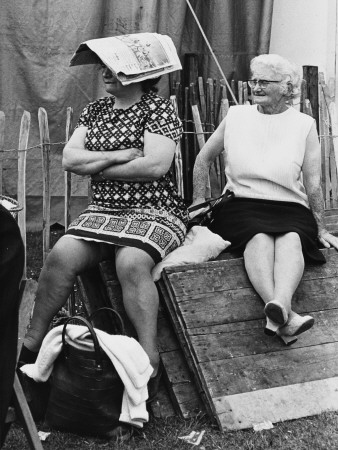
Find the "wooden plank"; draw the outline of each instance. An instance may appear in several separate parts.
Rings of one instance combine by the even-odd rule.
[[[22,207],[22,210],[18,212],[18,223],[25,250],[23,276],[23,278],[26,279],[27,270],[26,239],[26,162],[28,142],[30,127],[31,116],[29,112],[24,111],[21,121],[19,138],[18,153],[18,168],[17,191],[17,199],[20,207]]]
[[[251,392],[215,398],[216,417],[217,415],[220,426],[223,430],[234,430],[250,428],[255,424],[269,420],[273,423],[310,416],[328,411],[338,411],[338,377],[329,379],[319,380]]]
[[[159,340],[162,360],[166,371],[168,384],[168,390],[172,399],[174,407],[178,414],[184,417],[195,414],[197,404],[200,404],[200,398],[203,390],[198,378],[194,377],[194,364],[186,343],[184,336],[182,336],[183,331],[175,310],[174,303],[170,297],[172,294],[171,290],[164,284],[161,278],[157,284],[161,295],[161,300],[165,305],[170,316],[172,326],[176,336],[172,336],[171,349],[169,344],[167,352],[163,345],[163,341],[167,336],[165,331],[163,340],[161,336],[162,329],[159,327]],[[176,390],[176,384],[188,383],[196,388],[192,391],[190,399],[188,403],[180,398],[180,390]]]
[[[160,384],[156,402],[152,402],[150,406],[153,416],[157,418],[164,419],[176,416],[175,411],[172,402],[170,398],[166,387],[161,380]]]
[[[248,103],[250,104],[249,100],[248,89],[248,84],[245,80],[245,82],[243,82],[243,100],[244,104],[248,104]]]
[[[44,108],[40,107],[38,111],[38,117],[40,136],[41,154],[42,158],[43,176],[43,261],[45,261],[50,249],[50,177],[50,143],[47,113]]]
[[[71,220],[70,215],[70,211],[71,189],[71,172],[65,170],[64,177],[64,185],[65,195],[64,202],[65,200],[64,209],[64,216],[65,230],[67,230]],[[67,143],[70,137],[72,126],[73,109],[68,106],[67,111],[65,139]]]
[[[204,82],[202,77],[198,77],[199,97],[200,106],[201,114],[201,119],[204,124],[206,121],[206,104],[205,95]]]
[[[205,408],[202,400],[204,393],[202,392],[198,393],[196,388],[194,384],[190,383],[178,383],[172,386],[172,390],[174,394],[172,398],[172,403],[175,404],[174,401],[179,402],[177,407],[181,410],[181,416],[185,419],[199,415],[202,413],[205,413]]]
[[[317,129],[319,132],[319,101],[318,94],[319,96],[318,89],[318,66],[303,66],[303,78],[306,83],[306,93],[305,97],[310,100],[311,104],[312,115],[316,121]]]
[[[183,300],[181,297],[215,292],[220,291],[252,287],[244,267],[243,258],[236,258],[225,261],[210,261],[206,263],[181,265],[182,266],[173,266],[165,268],[163,272],[163,280],[167,283],[169,283],[178,302]],[[334,248],[321,250],[327,260],[326,264],[313,266],[306,266],[302,280],[333,277],[338,276],[338,254]]]
[[[3,168],[4,152],[3,154],[4,146],[5,126],[5,115],[3,111],[0,111],[0,195],[2,195],[3,189]]]
[[[335,172],[337,175],[338,163],[338,122],[336,106],[334,102],[332,101],[329,106],[329,113],[331,121],[332,141],[333,149],[335,164]],[[335,187],[334,196],[334,200],[337,201],[338,195],[338,190],[336,186]],[[335,203],[333,206],[336,207]]]
[[[265,320],[251,321],[227,324],[188,330],[189,339],[194,349],[196,360],[200,363],[211,361],[230,359],[259,354],[270,353],[275,351],[288,350],[282,342],[277,336],[273,337],[266,336],[263,331]],[[298,341],[292,345],[292,349],[330,343],[338,341],[338,309],[330,309],[330,310],[311,313],[315,320],[315,324],[310,333],[300,335]]]
[[[331,187],[330,174],[330,160],[329,162],[330,151],[329,121],[327,106],[326,104],[325,91],[325,87],[324,74],[320,72],[319,77],[319,123],[320,137],[322,153],[322,176],[323,188],[325,203],[325,207],[328,208],[332,207],[330,200],[330,191]]]
[[[33,308],[36,294],[38,284],[36,280],[30,279],[22,280],[20,287],[20,300],[19,315],[18,338],[18,343],[17,352],[18,356],[19,356],[27,328],[29,324]]]
[[[238,101],[241,106],[243,103],[243,83],[242,81],[238,81]]]
[[[282,386],[338,376],[338,342],[301,348],[285,347],[282,351],[231,359],[226,359],[226,364],[221,360],[206,362],[199,365],[207,391],[212,399],[224,395],[229,395]]]
[[[178,302],[180,315],[184,324],[187,329],[215,325],[222,323],[229,323],[233,322],[260,319],[265,317],[263,310],[264,303],[252,288],[245,288],[247,289],[232,290],[211,293],[195,296],[191,296],[184,301]],[[336,299],[338,299],[338,288],[337,277],[332,278],[313,280],[303,280],[295,293],[293,300],[293,309],[299,313],[319,311],[323,309],[329,309],[337,307]]]
[[[205,144],[205,142],[204,131],[200,117],[198,106],[192,104],[191,107],[195,129],[197,135],[197,139],[199,147],[200,151]],[[210,181],[210,177],[208,177],[208,179],[206,187],[206,198],[209,198],[211,195]]]
[[[191,104],[191,106],[193,117],[196,133],[199,147],[200,151],[205,144],[204,131],[202,124],[198,108],[199,107],[195,104]]]
[[[15,372],[14,383],[14,394],[13,399],[16,413],[20,419],[26,436],[29,443],[31,449],[38,450],[44,450],[39,437],[36,426],[27,403],[26,398],[21,385],[17,374]]]
[[[175,171],[176,185],[178,192],[178,193],[184,200],[184,194],[183,171],[183,162],[181,145],[181,141],[179,141],[176,146],[175,151],[175,156],[174,163]],[[171,97],[170,95],[170,100],[174,107],[177,114],[178,114],[178,108],[177,97],[172,95]]]

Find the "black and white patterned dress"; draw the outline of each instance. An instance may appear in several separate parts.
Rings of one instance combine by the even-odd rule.
[[[86,210],[72,222],[66,234],[78,238],[124,246],[136,247],[145,250],[157,262],[184,242],[188,218],[188,214],[183,201],[178,194],[169,173],[154,181],[141,182],[101,180],[91,182],[92,194],[92,201]],[[125,148],[136,148],[143,149],[145,131],[163,135],[178,143],[182,133],[182,126],[171,103],[167,100],[153,93],[143,95],[140,101],[127,109],[113,109],[115,97],[105,97],[91,103],[84,109],[76,127],[84,126],[88,128],[84,146],[89,150],[113,151]]]

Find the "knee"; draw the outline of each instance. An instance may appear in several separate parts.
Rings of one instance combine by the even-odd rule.
[[[261,249],[265,249],[272,244],[274,239],[273,237],[263,233],[258,233],[252,237],[248,242],[245,248],[244,252],[244,256],[254,249],[254,251],[258,251]]]
[[[44,274],[63,273],[66,277],[68,273],[70,275],[76,274],[76,268],[74,263],[74,259],[69,251],[67,251],[67,247],[60,239],[56,244],[48,255],[42,270]]]
[[[130,284],[137,285],[142,279],[144,270],[137,264],[132,260],[126,260],[118,263],[116,267],[118,277],[121,284]]]
[[[291,246],[293,249],[294,250],[302,251],[302,246],[300,237],[298,233],[294,232],[289,232],[284,235],[280,237],[282,244],[284,243],[285,246]]]

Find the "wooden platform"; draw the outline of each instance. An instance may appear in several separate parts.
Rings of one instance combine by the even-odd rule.
[[[194,341],[198,342],[199,352],[206,345],[218,346],[221,338],[231,339],[235,342],[239,333],[246,337],[242,343],[257,352],[256,342],[251,342],[252,332],[244,331],[251,326],[255,329],[254,335],[261,345],[271,348],[272,342],[280,348],[284,348],[278,339],[268,340],[262,332],[264,314],[250,318],[254,310],[262,312],[262,304],[253,291],[242,266],[242,260],[228,264],[220,261],[231,259],[235,256],[224,253],[218,256],[218,262],[211,262],[199,266],[203,273],[205,268],[204,278],[192,276],[191,267],[178,268],[177,276],[171,271],[167,270],[167,274],[157,284],[160,295],[160,307],[158,323],[159,350],[165,371],[160,389],[158,404],[152,406],[154,414],[159,417],[168,417],[176,414],[187,418],[206,411],[215,416],[215,410],[205,393],[205,386],[195,368],[193,357],[185,336],[185,321],[197,329],[200,325],[198,321],[214,326],[213,317],[224,317],[227,323],[235,322],[244,326],[246,322],[252,320],[242,329],[231,331],[216,330],[216,335],[212,333],[213,342],[209,344],[203,341],[208,330],[202,326]],[[78,279],[79,289],[86,308],[89,313],[101,306],[112,306],[120,312],[126,322],[128,335],[135,336],[135,332],[127,319],[123,306],[121,289],[113,261],[104,261],[95,269],[82,274]],[[180,315],[175,312],[175,294],[170,280],[175,280],[174,285],[178,285],[181,271],[185,278],[182,283],[194,285],[198,290],[202,279],[208,293],[206,297],[197,295],[196,302],[191,310],[182,311],[184,317],[182,326]],[[227,295],[228,306],[221,305],[219,309],[213,304],[209,306],[205,299],[212,297],[217,302],[222,297],[220,286],[226,282],[230,283]],[[338,233],[338,209],[326,210],[326,220],[330,232]],[[236,305],[247,304],[246,298],[252,298],[254,303],[249,302],[246,309],[237,310],[237,317],[231,317],[230,311],[233,312]],[[96,318],[95,325],[107,327],[108,323],[100,324],[102,319]],[[226,267],[227,270],[213,271],[216,264],[220,267]],[[302,312],[301,303],[296,299],[297,311]],[[182,300],[187,293],[182,292],[177,294]],[[208,357],[210,350],[204,349],[204,354]],[[213,277],[212,281],[209,275],[211,270]],[[244,301],[237,302],[240,297]],[[318,331],[317,325],[313,330]]]
[[[311,313],[316,319],[314,328],[300,337],[292,347],[286,347],[278,337],[268,337],[263,332],[265,322],[262,302],[253,289],[244,269],[242,258],[208,262],[203,264],[173,267],[165,269],[161,289],[185,358],[194,377],[198,391],[203,390],[208,410],[216,419],[220,428],[224,430],[247,428],[265,420],[276,422],[315,414],[328,410],[338,410],[338,254],[334,249],[324,250],[328,262],[323,266],[307,267],[302,281],[294,297],[293,306],[297,313]]]

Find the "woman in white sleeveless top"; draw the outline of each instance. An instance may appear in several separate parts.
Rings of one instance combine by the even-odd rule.
[[[318,246],[338,248],[338,238],[330,234],[325,228],[323,198],[321,187],[321,151],[314,119],[290,107],[290,100],[299,90],[301,80],[297,68],[287,60],[277,55],[261,55],[251,61],[252,80],[248,81],[251,87],[254,105],[232,106],[226,117],[205,145],[197,157],[194,169],[194,179],[193,206],[204,202],[209,168],[217,156],[225,149],[225,171],[227,183],[225,188],[234,192],[235,198],[217,211],[211,229],[232,243],[228,251],[243,254],[247,273],[253,286],[266,305],[264,310],[267,318],[265,334],[289,337],[289,344],[296,341],[291,338],[311,328],[315,320],[310,316],[300,316],[291,309],[292,297],[302,277],[305,263],[322,264],[325,260]]]

